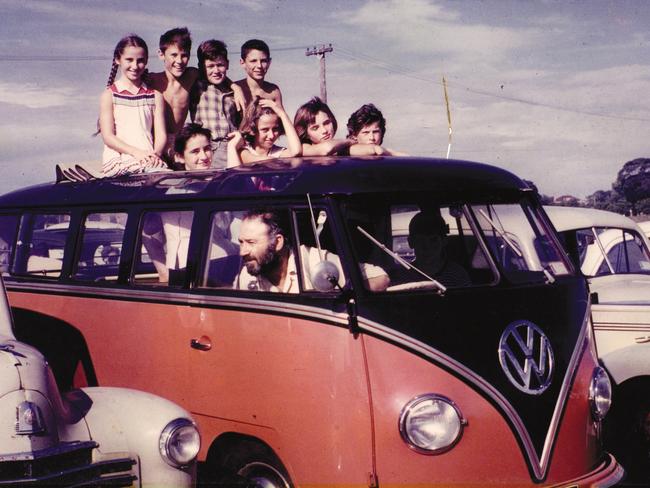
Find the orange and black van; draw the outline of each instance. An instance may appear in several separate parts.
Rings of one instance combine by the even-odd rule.
[[[595,354],[587,286],[562,250],[534,191],[512,173],[480,163],[419,158],[322,158],[277,160],[223,171],[151,173],[147,175],[47,184],[26,188],[0,197],[0,260],[19,337],[44,349],[61,388],[91,384],[131,387],[163,395],[193,412],[202,434],[202,475],[213,481],[245,480],[273,487],[306,486],[612,486],[624,475],[616,460],[601,448],[601,423],[611,402],[611,388]],[[291,250],[293,287],[276,290],[240,282],[249,265],[240,258],[247,240],[238,234],[255,209],[265,209],[283,220],[282,237]],[[436,232],[417,234],[423,215],[435,224]],[[437,248],[436,259],[425,259],[420,241]],[[444,258],[444,273],[431,263]],[[382,278],[371,287],[369,275]]]

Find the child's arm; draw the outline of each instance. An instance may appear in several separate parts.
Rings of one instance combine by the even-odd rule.
[[[290,118],[282,106],[282,105],[271,99],[266,99],[262,98],[259,102],[260,107],[269,107],[277,114],[280,119],[283,126],[288,145],[288,147],[284,149],[282,155],[289,157],[300,156],[302,153],[302,145]]]
[[[283,107],[282,95],[279,86],[275,85],[275,87],[272,92],[272,98],[279,106]]]
[[[166,146],[167,136],[164,115],[164,100],[161,93],[157,91],[154,91],[155,102],[153,127],[154,131],[154,151],[159,158],[163,153]]]
[[[327,156],[336,154],[350,147],[355,142],[348,139],[333,139],[331,140],[325,141],[315,144],[303,144],[302,147],[303,151],[302,152],[303,156]]]
[[[147,158],[156,156],[155,153],[137,148],[126,143],[120,139],[115,134],[112,95],[110,89],[106,89],[102,94],[100,100],[100,115],[99,119],[101,136],[108,147],[120,153],[129,154],[139,161],[146,160]]]
[[[237,131],[228,134],[229,140],[227,146],[227,168],[238,166],[242,164],[242,160],[240,156],[240,152],[244,142],[241,132]],[[246,152],[250,154],[247,150]]]
[[[406,153],[396,151],[385,148],[382,146],[374,144],[357,144],[350,145],[350,155],[353,156],[378,155],[391,156],[407,156]]]
[[[235,105],[238,112],[243,112],[246,107],[246,99],[244,93],[242,89],[238,84],[234,82],[230,84],[233,91],[233,96]]]

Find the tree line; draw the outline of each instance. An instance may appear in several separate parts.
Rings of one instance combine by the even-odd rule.
[[[588,196],[582,201],[575,197],[568,195],[561,197],[556,197],[540,194],[543,204],[590,207],[628,215],[650,214],[650,158],[638,158],[625,163],[619,171],[615,180],[610,190],[599,190]],[[535,184],[526,181],[535,188]]]

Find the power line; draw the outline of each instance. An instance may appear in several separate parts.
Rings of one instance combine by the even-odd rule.
[[[523,98],[494,93],[483,90],[476,89],[460,83],[453,82],[449,82],[448,85],[463,89],[467,92],[482,96],[518,103],[571,113],[617,120],[621,120],[643,122],[650,122],[650,118],[606,114],[604,113],[567,107]],[[360,55],[351,51],[341,48],[337,48],[339,53],[345,57],[379,67],[403,76],[420,81],[437,85],[442,87],[442,83],[438,80],[415,74],[413,71],[366,55]]]

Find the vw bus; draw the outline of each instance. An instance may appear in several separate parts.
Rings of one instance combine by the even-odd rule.
[[[610,404],[610,383],[596,358],[587,285],[566,256],[533,190],[511,173],[480,163],[420,158],[323,158],[277,160],[223,171],[157,173],[132,177],[40,185],[0,196],[0,237],[6,245],[5,279],[19,331],[27,324],[39,324],[30,337],[48,338],[48,353],[59,360],[60,381],[76,386],[86,383],[143,389],[175,400],[193,413],[202,434],[201,473],[211,481],[243,480],[268,486],[440,486],[444,485],[611,486],[624,476],[619,463],[601,448],[601,424]],[[84,258],[98,242],[96,221],[124,223],[117,263]],[[437,258],[419,256],[419,244],[406,259],[402,250],[416,239],[397,239],[396,228],[420,214],[425,216],[422,237]],[[64,224],[68,234],[56,243],[41,238],[51,226]],[[426,231],[428,223],[435,222],[436,233]]]

